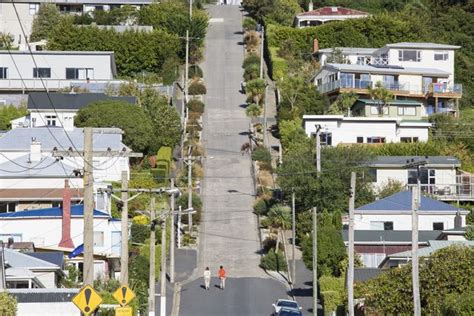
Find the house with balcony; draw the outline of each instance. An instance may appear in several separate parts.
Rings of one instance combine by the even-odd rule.
[[[405,100],[415,101],[422,104],[420,112],[423,117],[436,113],[450,113],[454,115],[459,115],[459,100],[462,96],[462,85],[455,82],[454,73],[454,53],[460,46],[432,43],[401,42],[401,43],[388,44],[381,48],[334,48],[322,49],[315,52],[322,66],[318,73],[314,77],[314,82],[318,90],[334,101],[340,93],[354,92],[362,99],[370,99],[368,87],[375,87],[377,83],[388,90],[393,94],[396,101]]]
[[[0,2],[0,33],[9,34],[13,36],[13,40],[12,44],[14,47],[18,46],[22,49],[27,49],[26,42],[22,30],[22,26],[28,38],[30,36],[32,25],[34,18],[38,12],[41,4],[50,3],[54,4],[58,7],[59,11],[65,14],[82,14],[94,11],[107,11],[127,5],[133,6],[138,9],[153,2],[152,0],[77,0],[73,1],[63,0],[15,0],[15,8],[10,1],[4,2]],[[19,19],[22,22],[20,27]]]
[[[351,144],[375,144],[407,142],[427,142],[429,135],[429,129],[432,125],[428,122],[420,120],[412,120],[399,117],[352,117],[340,115],[303,115],[303,127],[308,136],[315,136],[317,128],[320,130],[321,144],[324,146],[333,146]]]
[[[427,163],[420,168],[420,183],[422,192],[439,200],[444,201],[474,201],[474,176],[467,172],[461,170],[461,163],[457,158],[450,156],[430,156],[426,157],[412,156],[378,156],[369,163],[369,175],[375,190],[379,190],[392,180],[400,183],[404,186],[413,185],[417,183],[417,173],[416,169],[405,168],[406,163],[413,160],[425,160]]]
[[[331,7],[322,7],[314,10],[313,2],[310,0],[308,11],[298,14],[295,18],[295,27],[300,28],[316,26],[335,21],[343,21],[349,19],[365,18],[369,16],[369,13],[353,9],[335,6]]]
[[[12,120],[11,123],[12,129],[17,128],[26,128],[46,126],[55,127],[61,127],[69,131],[74,129],[74,118],[79,110],[92,103],[105,100],[126,102],[132,104],[136,104],[136,97],[120,96],[116,97],[107,95],[103,93],[61,93],[31,92],[28,96],[28,101],[27,106],[29,114],[23,117]]]

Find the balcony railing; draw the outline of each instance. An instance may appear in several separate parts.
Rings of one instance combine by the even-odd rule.
[[[456,183],[446,184],[421,184],[421,189],[424,194],[432,195],[434,197],[440,200],[453,201],[459,200],[462,201],[474,201],[474,176],[470,175],[462,175],[456,177]]]
[[[412,95],[426,95],[427,93],[436,94],[443,94],[447,93],[458,94],[462,94],[462,85],[458,84],[448,85],[440,83],[435,83],[424,86],[416,85],[412,85],[408,83],[401,83],[396,81],[394,82],[381,82],[382,86],[390,91],[401,92]],[[341,79],[331,82],[325,83],[317,87],[317,90],[322,93],[328,93],[340,89],[365,89],[375,86],[375,82],[368,80],[362,80],[358,79],[354,80],[350,79]]]

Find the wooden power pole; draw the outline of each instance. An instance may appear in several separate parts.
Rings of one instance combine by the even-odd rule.
[[[296,269],[295,265],[296,263],[295,252],[296,228],[296,218],[295,211],[296,213],[295,206],[295,193],[293,189],[292,194],[292,277],[291,281],[294,285],[295,283],[296,273]]]
[[[171,208],[170,217],[170,231],[171,229],[170,236],[170,246],[169,250],[170,254],[170,282],[174,284],[175,264],[175,255],[174,257],[175,249],[175,240],[176,236],[175,221],[175,197],[173,193],[170,198],[170,210]],[[171,185],[172,186],[170,186],[173,191],[174,187],[174,178],[170,178]]]
[[[121,178],[122,185],[121,200],[122,204],[121,221],[121,259],[120,257],[121,265],[121,271],[120,275],[121,279],[121,284],[128,285],[128,259],[129,261],[128,236],[128,175],[127,171],[122,171]]]
[[[260,67],[259,72],[260,70],[259,77],[261,79],[263,79],[264,60],[264,42],[265,30],[264,26],[262,26],[261,37],[261,41],[260,58]]]
[[[84,269],[83,273],[84,277],[84,284],[93,285],[94,275],[93,244],[93,210],[94,206],[93,177],[93,127],[85,127],[84,130],[84,191],[84,246]]]
[[[160,282],[161,286],[160,293],[160,315],[162,316],[166,316],[166,243],[167,245],[166,238],[166,220],[165,216],[162,220],[161,225],[161,271]],[[172,213],[174,213],[173,210]]]
[[[349,262],[347,280],[348,298],[348,302],[349,316],[354,316],[354,253],[354,212],[355,204],[356,182],[356,173],[351,171],[351,180],[350,184],[351,186],[350,190],[349,209],[349,228],[348,237],[349,243],[348,252]]]
[[[193,185],[192,187],[192,166],[193,162],[192,157],[192,148],[190,147],[189,149],[187,167],[188,165],[188,209],[191,209],[192,207]],[[190,235],[192,233],[192,229],[193,221],[191,212],[189,212],[188,215],[188,231]]]
[[[156,251],[155,238],[156,225],[155,214],[155,197],[151,197],[150,208],[150,252],[149,265],[150,263],[149,272],[149,316],[155,316],[155,255]]]
[[[418,213],[420,205],[420,168],[418,165],[417,170],[418,175],[417,178],[417,185],[412,187],[412,270],[413,292],[414,316],[420,316],[421,314],[420,292],[419,287],[419,271],[418,248]]]
[[[320,125],[316,125],[316,166],[317,176],[319,179],[319,175],[321,172],[321,150],[320,133],[321,127]]]
[[[313,238],[312,250],[313,254],[312,259],[313,259],[312,263],[313,267],[313,305],[313,315],[319,315],[317,314],[318,308],[318,289],[317,266],[317,209],[315,206],[312,211],[312,220],[313,234],[312,238]]]

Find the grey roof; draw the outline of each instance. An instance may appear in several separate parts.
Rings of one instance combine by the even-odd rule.
[[[461,167],[461,163],[456,157],[450,156],[427,156],[429,157],[421,156],[377,156],[369,165],[373,167],[390,167],[403,168],[407,162],[407,160],[415,159],[416,160],[427,160],[427,166],[436,167]]]
[[[63,267],[64,263],[64,253],[62,252],[27,252],[26,255],[45,261],[51,263],[60,267]]]
[[[0,149],[3,151],[30,151],[30,145],[33,138],[40,142],[42,151],[52,151],[55,147],[57,150],[70,149],[76,149],[72,146],[71,141],[79,151],[83,151],[83,145],[84,139],[83,128],[75,128],[70,131],[66,131],[62,128],[58,127],[38,127],[34,128],[17,128],[10,131],[0,138]],[[121,141],[123,135],[115,133],[119,129],[115,128],[103,128],[98,132],[94,132],[93,137],[93,145],[94,151],[107,151],[109,147],[113,151],[120,151],[124,148],[130,151]]]
[[[38,302],[42,303],[63,302],[71,302],[73,298],[79,291],[79,289],[50,288],[43,288],[39,289],[8,289],[9,294],[15,297],[18,303],[33,303]]]
[[[336,69],[334,70],[361,73],[393,74],[413,74],[428,75],[442,77],[449,77],[450,73],[439,69],[431,68],[404,67],[398,66],[378,67],[371,65],[346,64],[328,63],[322,68]]]
[[[356,54],[355,55],[359,54],[364,55],[370,55],[374,53],[377,49],[378,48],[368,48],[348,47],[337,47],[335,48],[327,48],[321,49],[317,52],[320,53],[332,53],[335,49],[340,50],[343,54],[352,55]]]
[[[67,93],[57,93],[35,92],[30,92],[28,98],[28,109],[33,110],[37,109],[44,110],[50,110],[54,109],[59,110],[78,110],[94,102],[104,100],[123,101],[132,104],[136,104],[136,98],[131,96],[125,96],[115,97],[100,93],[81,93],[77,94]]]
[[[474,241],[470,241],[468,240],[464,241],[458,240],[460,241],[444,240],[429,240],[429,246],[427,247],[421,248],[418,250],[418,254],[420,257],[425,256],[430,256],[434,252],[441,249],[454,245],[474,247]],[[392,254],[387,256],[389,258],[411,258],[412,254],[411,249],[410,251],[406,251]]]
[[[29,154],[17,158],[9,160],[1,164],[0,165],[0,178],[17,178],[21,177],[34,178],[32,177],[40,178],[47,177],[45,178],[59,177],[63,178],[74,177],[74,168],[54,158],[47,156],[43,157],[39,162],[29,162]]]
[[[378,276],[383,272],[383,270],[378,268],[354,268],[354,282],[364,282],[377,277]]]
[[[0,50],[0,54],[6,54],[11,55],[9,54],[20,55],[31,55],[29,54],[38,55],[110,55],[114,55],[114,51],[62,51],[58,50],[56,51],[50,50],[34,51],[30,52],[29,50],[13,50],[9,51],[5,50]],[[47,0],[49,1],[44,1],[50,3],[51,1]],[[25,2],[29,2],[31,1],[27,1]]]
[[[357,243],[361,243],[382,244],[387,242],[392,243],[411,243],[412,239],[411,232],[410,230],[354,230],[354,241]],[[419,242],[425,243],[429,240],[436,239],[441,233],[441,231],[425,231],[421,230],[423,231],[419,231]],[[341,233],[344,241],[347,242],[348,240],[348,230],[342,230]]]
[[[436,43],[426,42],[399,42],[397,43],[393,43],[385,45],[386,47],[395,48],[410,48],[429,49],[458,49],[462,47],[460,46],[452,45]]]
[[[356,209],[355,213],[371,213],[375,214],[380,213],[411,213],[412,195],[412,191],[402,191],[374,202],[367,204]],[[459,210],[457,207],[422,195],[421,200],[420,212],[432,212],[449,213],[456,214]],[[460,211],[466,213],[466,211]]]
[[[5,260],[11,268],[16,268],[39,269],[49,269],[56,270],[61,268],[58,265],[27,255],[17,251],[6,248],[4,248]]]

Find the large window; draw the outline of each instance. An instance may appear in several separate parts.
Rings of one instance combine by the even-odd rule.
[[[385,137],[367,137],[367,143],[372,143],[370,144],[379,143],[385,143],[386,141]]]
[[[405,61],[420,62],[421,60],[421,51],[417,50],[399,50],[399,61]]]
[[[433,230],[444,230],[444,223],[442,222],[434,222],[433,225]]]
[[[449,57],[448,52],[435,52],[434,55],[434,60],[437,61],[447,61]]]
[[[420,184],[424,185],[428,185],[428,184],[432,185],[436,183],[436,170],[432,169],[422,168],[420,168]],[[416,184],[417,182],[417,170],[408,170],[408,184]]]
[[[371,221],[370,224],[371,230],[392,230],[394,229],[393,222],[391,221]]]
[[[7,79],[8,77],[8,68],[6,67],[0,67],[0,79]]]
[[[354,74],[352,73],[340,73],[341,87],[344,88],[353,88],[354,86]]]
[[[93,78],[93,69],[91,68],[66,68],[66,79],[89,79]]]
[[[381,115],[380,107],[378,106],[371,106],[370,109],[370,113],[373,115]],[[388,106],[383,106],[382,109],[383,115],[388,115],[389,111],[389,110]]]
[[[51,68],[33,68],[33,77],[36,78],[51,78]]]
[[[415,116],[416,114],[416,108],[412,106],[399,106],[397,107],[398,115],[401,116]]]
[[[56,126],[56,118],[58,118],[54,115],[47,115],[46,117],[45,115],[47,126]]]
[[[403,143],[415,143],[419,141],[418,137],[401,137],[400,140]]]

